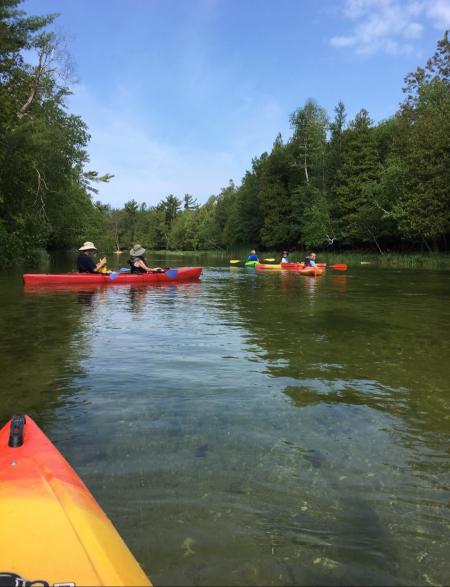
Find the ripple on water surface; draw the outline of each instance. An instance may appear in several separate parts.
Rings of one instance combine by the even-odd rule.
[[[448,448],[449,418],[448,379],[449,284],[439,271],[420,281],[416,273],[356,270],[312,279],[294,274],[210,268],[199,283],[159,287],[107,287],[102,289],[24,293],[13,279],[0,282],[2,339],[2,420],[21,409],[33,415],[81,474],[156,584],[241,585],[445,584],[450,576],[446,546],[450,521]]]

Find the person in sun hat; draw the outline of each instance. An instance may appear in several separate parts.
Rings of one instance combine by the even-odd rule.
[[[137,273],[160,272],[164,270],[160,268],[150,268],[146,259],[144,256],[146,250],[139,244],[135,244],[130,251],[130,258],[129,262],[131,269],[131,273]]]
[[[106,258],[104,257],[96,263],[92,257],[92,255],[98,250],[93,243],[87,240],[79,249],[79,254],[77,260],[77,269],[79,273],[101,273],[102,268],[106,267]]]

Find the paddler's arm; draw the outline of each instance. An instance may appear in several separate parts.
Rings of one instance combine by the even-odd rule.
[[[99,260],[95,267],[95,272],[99,272],[106,264],[107,260],[106,261],[106,257],[103,257],[103,258]]]

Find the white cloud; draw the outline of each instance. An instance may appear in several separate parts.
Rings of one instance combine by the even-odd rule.
[[[426,8],[426,13],[428,17],[432,22],[433,26],[439,30],[449,29],[450,25],[450,0],[434,0],[428,4]]]
[[[342,10],[342,15],[353,24],[351,33],[340,36],[333,36],[330,40],[330,44],[335,47],[352,47],[358,54],[372,54],[380,51],[390,54],[409,53],[413,48],[412,41],[419,38],[422,34],[425,25],[430,23],[437,28],[444,30],[450,25],[450,0],[345,0]]]
[[[109,104],[101,104],[86,87],[79,85],[71,99],[70,110],[79,113],[88,126],[91,139],[88,149],[90,160],[88,168],[96,170],[100,173],[111,173],[115,176],[108,185],[100,183],[95,186],[100,191],[94,198],[118,207],[131,198],[152,206],[171,193],[181,197],[188,192],[203,202],[212,194],[216,194],[232,179],[239,183],[246,170],[251,167],[251,158],[257,153],[270,148],[285,115],[274,99],[267,97],[256,106],[251,99],[245,110],[236,113],[236,120],[230,121],[237,130],[224,140],[223,144],[215,147],[161,138],[152,127],[152,122],[148,115],[133,109],[134,98],[128,89],[127,100],[119,88],[115,94],[118,98]],[[248,110],[252,110],[252,115],[248,117]]]
[[[330,39],[330,43],[334,46],[339,47],[346,47],[353,46],[356,42],[356,38],[354,37],[334,37]]]

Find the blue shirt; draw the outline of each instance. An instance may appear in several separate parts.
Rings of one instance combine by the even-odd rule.
[[[258,258],[256,254],[251,254],[249,255],[247,260],[250,261],[258,261]]]
[[[309,257],[306,257],[304,263],[306,268],[307,267],[314,267],[316,266],[316,262]]]

